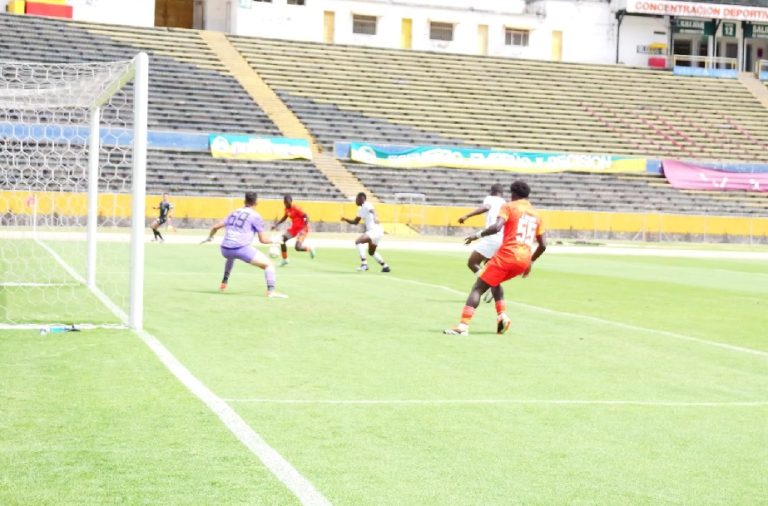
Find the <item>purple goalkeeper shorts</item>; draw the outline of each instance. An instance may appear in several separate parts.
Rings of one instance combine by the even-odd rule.
[[[251,263],[251,262],[256,255],[256,250],[252,245],[248,245],[235,248],[229,248],[221,247],[221,253],[225,258],[230,259],[238,259],[243,261],[247,263]]]

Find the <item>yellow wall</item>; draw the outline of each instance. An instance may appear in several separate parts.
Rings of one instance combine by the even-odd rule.
[[[648,213],[620,213],[556,210],[542,210],[545,227],[552,230],[571,230],[578,231],[683,234],[748,235],[768,237],[768,218],[730,217],[660,214]],[[414,224],[432,226],[458,225],[458,218],[473,208],[462,207],[376,204],[382,222],[408,222],[404,217],[410,216]],[[242,205],[242,197],[210,197],[172,196],[170,200],[174,205],[173,216],[178,220],[185,218],[215,221],[223,218],[232,210]],[[62,215],[75,215],[82,216],[86,214],[86,194],[80,193],[37,192],[38,213],[49,214],[55,211]],[[297,201],[314,222],[339,222],[341,216],[352,218],[356,215],[357,206],[352,202]],[[106,216],[128,217],[130,213],[130,196],[123,194],[101,194],[99,198],[99,214]],[[7,191],[0,193],[0,214],[10,210],[17,214],[30,214],[31,210],[26,203],[30,193]],[[281,200],[261,200],[256,207],[266,220],[272,220],[283,215],[283,205]],[[146,214],[151,217],[158,212],[151,207],[157,206],[161,199],[161,195],[149,195],[146,204]],[[467,226],[477,228],[483,225],[483,216],[469,219]]]
[[[26,2],[23,0],[10,0],[6,6],[7,13],[18,14],[25,14],[25,6]]]
[[[404,18],[401,25],[401,49],[412,49],[412,19]]]
[[[562,31],[553,31],[552,34],[551,61],[562,61],[563,41],[563,35]]]
[[[324,11],[324,42],[328,44],[332,44],[335,39],[335,15],[334,11]]]
[[[488,25],[478,25],[478,54],[483,55],[488,55]]]

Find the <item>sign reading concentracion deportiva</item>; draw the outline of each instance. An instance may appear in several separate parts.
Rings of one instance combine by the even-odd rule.
[[[626,8],[627,12],[650,14],[694,17],[751,21],[763,21],[768,22],[768,8],[733,5],[716,4],[660,0],[627,0]]]

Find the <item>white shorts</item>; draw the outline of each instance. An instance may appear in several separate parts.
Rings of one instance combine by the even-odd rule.
[[[365,235],[370,238],[371,242],[377,246],[379,241],[384,234],[383,228],[381,226],[365,231]]]
[[[482,238],[478,241],[473,249],[484,257],[488,259],[492,258],[501,245],[501,238],[494,236],[488,236]]]

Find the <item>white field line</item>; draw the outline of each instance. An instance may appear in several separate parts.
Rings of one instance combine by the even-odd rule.
[[[255,454],[268,469],[305,505],[319,506],[330,505],[329,501],[279,453],[265,442],[263,438],[257,433],[230,407],[226,401],[215,394],[199,380],[155,337],[145,331],[137,331],[138,335],[177,379],[183,384],[211,410],[215,413],[224,424],[251,452]]]
[[[128,315],[121,309],[97,287],[89,287],[90,291],[94,294],[99,301],[124,323],[128,323]],[[46,250],[69,275],[79,283],[87,286],[86,280],[81,276],[64,261],[61,256],[46,244],[36,238],[36,243]]]
[[[330,505],[329,501],[283,457],[263,440],[226,402],[216,395],[198,379],[156,338],[144,330],[135,332],[173,375],[218,416],[225,425],[299,500],[304,506],[323,506]],[[83,284],[85,280],[75,271],[54,251],[42,242],[37,241],[74,279]],[[96,297],[124,323],[128,322],[128,316],[102,293],[96,289]]]
[[[51,327],[64,326],[69,326],[69,324],[62,323],[40,324],[22,324],[0,323],[0,330],[38,330]],[[78,330],[108,329],[117,330],[124,330],[129,328],[124,324],[105,324],[83,323],[77,323],[74,327]]]
[[[532,405],[555,406],[626,406],[649,407],[768,407],[768,401],[687,401],[598,400],[560,399],[359,399],[341,400],[307,399],[275,399],[253,398],[232,398],[224,400],[234,403],[271,404],[320,405],[380,405],[389,406],[408,405],[419,406],[442,405]]]
[[[0,282],[0,287],[55,287],[76,286],[80,286],[80,283],[45,283],[23,282]]]
[[[737,352],[768,358],[768,351],[760,350],[703,339],[674,332],[648,328],[586,315],[555,310],[538,306],[507,300],[507,304],[513,304],[520,307],[545,313],[574,319],[578,319],[634,331],[639,331],[663,336],[679,340],[687,341]],[[381,276],[381,278],[404,283],[440,289],[459,295],[468,295],[468,292],[462,292],[453,288],[441,285],[390,276]]]
[[[768,260],[768,251],[739,251],[691,249],[616,246],[576,246],[550,245],[546,254],[574,254],[636,256],[649,256],[683,258],[721,258],[751,260]],[[470,252],[471,248],[463,244],[460,236],[444,241],[439,240],[431,241],[387,237],[382,243],[381,250],[460,252]],[[312,236],[310,241],[320,248],[339,249],[354,249],[354,241],[350,239],[335,239]],[[85,232],[67,232],[37,231],[37,237],[44,239],[62,241],[86,241]],[[167,244],[199,244],[205,237],[205,232],[201,231],[201,236],[185,235],[165,235]],[[130,234],[118,232],[102,232],[97,234],[98,242],[129,242]],[[0,239],[34,239],[32,231],[0,231]],[[144,236],[149,243],[150,235]]]

